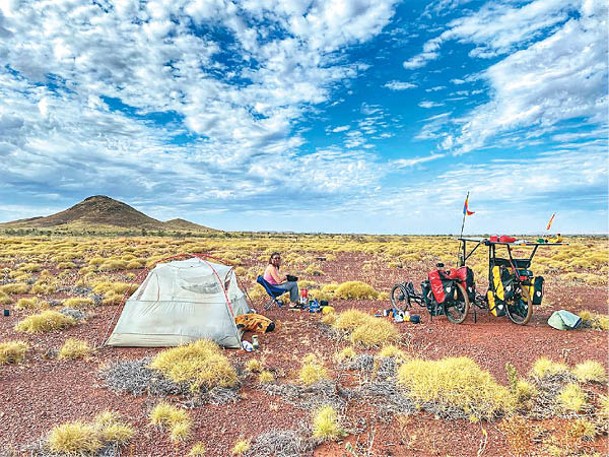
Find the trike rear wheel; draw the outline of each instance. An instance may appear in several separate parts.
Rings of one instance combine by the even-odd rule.
[[[452,297],[447,297],[443,305],[445,314],[447,318],[451,323],[458,324],[462,323],[466,319],[470,306],[469,298],[464,287],[460,284],[455,282],[455,289]]]
[[[403,284],[395,284],[391,291],[390,298],[392,305],[393,309],[398,309],[402,311],[409,311],[411,307],[410,297],[405,288]]]
[[[518,287],[512,299],[506,300],[506,311],[511,321],[519,325],[524,325],[528,323],[532,317],[533,309],[531,297],[530,297],[526,288]]]

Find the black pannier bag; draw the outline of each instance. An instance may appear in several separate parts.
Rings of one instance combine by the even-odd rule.
[[[531,297],[533,305],[539,305],[542,303],[543,295],[543,288],[544,280],[543,276],[538,276],[534,278],[532,290],[532,295]]]

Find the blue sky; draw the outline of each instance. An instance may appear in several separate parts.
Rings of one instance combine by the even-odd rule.
[[[541,234],[552,213],[557,213],[552,230],[567,233],[608,233],[608,85],[607,3],[601,0],[471,1],[463,0],[415,1],[373,0],[281,1],[277,0],[55,1],[8,0],[0,6],[0,221],[52,214],[93,195],[108,195],[162,221],[178,217],[219,229],[414,234],[455,234],[460,230],[464,198],[469,190],[473,216],[467,218],[465,233]]]

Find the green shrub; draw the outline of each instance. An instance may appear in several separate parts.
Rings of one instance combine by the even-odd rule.
[[[237,372],[228,359],[217,344],[208,340],[199,340],[187,345],[165,350],[156,355],[151,364],[151,368],[158,370],[168,378],[177,383],[188,383],[193,390],[203,387],[210,389],[214,387],[231,387],[236,385],[238,381]]]
[[[491,420],[500,415],[514,409],[513,399],[507,388],[498,384],[489,372],[483,370],[471,359],[464,357],[452,357],[434,361],[427,361],[418,359],[407,362],[398,369],[397,383],[405,389],[405,395],[413,400],[420,406],[432,404],[448,415],[454,410],[460,411],[472,421],[483,419]]]
[[[15,326],[15,330],[19,332],[32,333],[46,332],[59,330],[73,326],[77,324],[77,321],[73,317],[67,316],[56,311],[48,310],[37,314],[26,317]]]

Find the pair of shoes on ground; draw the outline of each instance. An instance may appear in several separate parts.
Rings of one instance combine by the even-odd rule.
[[[289,309],[296,310],[300,310],[304,309],[304,305],[299,303],[290,303]]]

